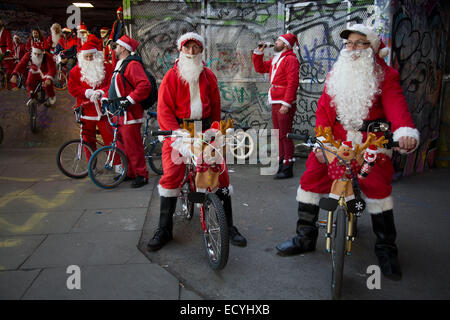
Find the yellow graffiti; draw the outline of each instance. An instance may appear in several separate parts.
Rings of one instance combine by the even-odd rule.
[[[6,239],[8,240],[0,241],[0,248],[7,248],[14,247],[18,246],[23,243],[23,239]]]
[[[52,209],[64,204],[67,200],[75,191],[70,189],[64,191],[64,193],[60,193],[55,196],[53,200],[47,200],[37,195],[32,191],[27,192],[26,196],[22,196],[18,197],[16,192],[12,192],[6,195],[0,199],[0,208],[5,206],[12,201],[20,199],[21,200],[32,204],[38,206],[43,209]]]
[[[0,217],[0,229],[3,229],[3,227],[10,232],[15,233],[21,233],[26,232],[34,228],[48,213],[35,213],[22,225],[17,225],[10,223],[4,219]]]

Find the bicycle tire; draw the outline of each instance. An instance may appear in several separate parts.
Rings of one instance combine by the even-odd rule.
[[[85,142],[81,143],[80,139],[75,139],[67,142],[62,145],[58,151],[57,156],[57,164],[60,171],[65,175],[71,178],[79,179],[84,178],[88,175],[88,157],[86,154],[87,151],[90,157],[94,153],[93,149],[90,145]],[[83,145],[83,150],[81,150],[81,145]]]
[[[65,90],[67,87],[68,80],[66,74],[60,71],[57,71],[57,73],[55,76],[55,81],[53,85],[54,85],[55,90],[60,91]]]
[[[0,125],[0,145],[2,143],[4,136],[4,132],[2,127]]]
[[[110,189],[115,187],[122,183],[127,176],[128,164],[127,158],[124,152],[117,148],[110,146],[105,146],[94,152],[89,161],[88,168],[88,172],[89,176],[94,183],[101,188]],[[116,166],[120,166],[121,172],[116,171]],[[110,158],[114,156],[114,160]]]
[[[231,136],[231,142],[229,143],[229,147],[230,151],[236,159],[244,160],[250,157],[253,152],[254,148],[254,142],[252,136],[248,133],[244,131],[238,131]]]
[[[346,220],[346,209],[339,205],[335,212],[336,222],[335,234],[334,237],[331,250],[332,261],[331,294],[332,299],[339,299],[341,295],[343,279],[344,263],[345,254],[346,246],[346,226],[347,228]]]
[[[210,267],[214,270],[221,270],[226,266],[229,254],[229,242],[228,227],[223,205],[215,193],[206,193],[205,200],[202,205],[204,213],[204,217],[206,230],[203,234],[204,243]]]
[[[163,144],[160,140],[155,140],[151,145],[147,156],[148,162],[151,168],[156,174],[161,175],[163,174],[162,157],[162,148]]]
[[[29,108],[29,112],[30,128],[33,134],[37,132],[37,103],[33,101],[30,105]]]
[[[179,201],[179,206],[180,204],[179,210],[186,220],[191,220],[193,216],[194,210],[194,203],[190,201],[189,202],[188,195],[189,193],[195,190],[191,190],[190,183],[188,180],[182,187],[180,191],[180,193],[178,197]]]

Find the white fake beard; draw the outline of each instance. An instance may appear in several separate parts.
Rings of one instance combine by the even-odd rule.
[[[58,43],[60,39],[62,34],[60,33],[55,33],[52,29],[51,31],[51,35],[53,46],[56,46]]]
[[[40,68],[43,60],[44,55],[42,55],[39,57],[37,57],[33,52],[31,55],[31,59],[32,63],[38,67],[39,68]]]
[[[85,60],[82,54],[78,54],[78,62],[80,69],[82,75],[81,80],[87,83],[94,88],[100,85],[103,81],[105,76],[104,59],[102,52],[97,52],[94,56],[94,60],[90,61]]]
[[[87,41],[88,37],[87,35],[85,36],[80,35],[80,37],[79,37],[81,41],[81,44],[83,44]]]
[[[178,64],[178,68],[181,79],[189,83],[199,83],[199,77],[204,68],[202,60],[202,53],[195,55],[180,53]]]
[[[326,83],[327,87],[327,94],[332,97],[332,106],[336,106],[337,118],[346,130],[358,130],[363,124],[363,120],[367,118],[371,106],[372,106],[375,95],[381,93],[379,85],[384,76],[383,71],[379,65],[375,62],[373,50],[369,48],[365,50],[350,50],[344,49],[340,52],[340,56],[334,66]]]

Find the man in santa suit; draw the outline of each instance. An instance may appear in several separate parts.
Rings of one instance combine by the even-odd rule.
[[[77,99],[77,105],[85,104],[83,106],[81,119],[83,119],[83,138],[95,151],[96,147],[96,128],[98,128],[105,145],[110,145],[113,139],[113,130],[107,119],[106,115],[103,114],[100,99],[109,88],[112,74],[112,68],[110,64],[104,64],[103,53],[97,50],[95,44],[88,42],[82,46],[80,51],[77,56],[78,58],[78,63],[71,71],[68,86],[69,93]]]
[[[102,41],[97,37],[93,34],[89,33],[87,29],[86,25],[82,24],[79,27],[78,31],[77,48],[77,52],[79,52],[84,44],[89,41],[95,45],[98,51],[102,51],[103,48]]]
[[[16,34],[16,35],[13,36],[14,52],[14,57],[17,62],[20,61],[25,54],[25,46],[22,42],[20,36]]]
[[[356,24],[340,33],[341,38],[346,39],[346,44],[327,79],[323,94],[319,99],[316,114],[316,126],[331,127],[334,140],[350,141],[354,144],[361,144],[367,137],[366,131],[370,123],[378,121],[390,121],[394,140],[399,142],[398,151],[402,153],[413,152],[418,146],[420,135],[414,124],[400,84],[399,72],[386,64],[382,57],[387,54],[387,50],[377,34],[370,28],[361,24]],[[401,271],[395,242],[396,232],[393,216],[393,204],[391,178],[394,172],[391,160],[392,150],[379,149],[376,163],[367,177],[359,181],[363,197],[367,205],[366,209],[371,215],[373,230],[376,236],[375,252],[384,275],[392,279],[401,279]],[[306,169],[301,178],[296,199],[299,203],[298,209],[297,236],[277,246],[278,252],[283,255],[290,255],[315,250],[317,235],[316,223],[319,210],[319,201],[322,196],[329,193],[332,181],[327,174],[327,166],[320,149],[316,149],[309,155],[306,165]],[[378,131],[377,136],[383,135]]]
[[[177,44],[180,55],[173,68],[168,71],[164,77],[160,86],[158,94],[157,118],[161,130],[179,130],[184,119],[189,122],[201,120],[202,130],[210,129],[212,122],[221,120],[220,95],[216,77],[212,71],[206,67],[202,59],[202,54],[205,44],[203,37],[195,33],[191,32],[183,35],[178,39]],[[173,238],[172,232],[173,226],[172,216],[175,210],[178,195],[185,171],[185,164],[172,160],[173,148],[172,139],[165,139],[162,151],[163,171],[164,173],[159,182],[158,188],[160,196],[160,215],[159,226],[153,237],[148,244],[148,250],[157,251]],[[231,243],[238,246],[246,246],[246,239],[241,235],[233,224],[228,172],[226,170],[219,177],[219,187],[216,193],[223,203],[228,226]],[[181,155],[186,156],[186,150],[177,150]]]
[[[11,77],[11,82],[15,84],[17,83],[17,74],[25,75],[29,64],[29,70],[26,82],[25,84],[30,96],[38,84],[42,81],[44,90],[45,90],[50,105],[54,105],[56,101],[55,91],[53,85],[53,80],[56,73],[56,65],[52,55],[45,51],[42,41],[33,44],[32,50],[26,53],[14,69],[12,79]]]
[[[49,45],[49,49],[50,53],[54,54],[58,43],[62,36],[62,29],[60,24],[56,23],[55,23],[50,27],[51,34],[48,36],[47,41]]]
[[[25,47],[27,51],[31,51],[32,48],[35,43],[41,43],[44,50],[48,50],[50,47],[50,45],[42,34],[41,30],[38,28],[33,28],[29,38],[27,42]]]
[[[0,20],[0,57],[3,56],[3,61],[0,60],[1,65],[5,68],[8,76],[10,76],[14,69],[15,64],[13,54],[13,43],[10,31],[6,29],[1,19]]]
[[[263,61],[264,51],[266,45],[260,45],[253,53],[253,62],[256,72],[261,73],[269,73],[270,83],[270,88],[268,94],[268,102],[272,108],[272,118],[273,128],[279,131],[278,144],[279,142],[279,169],[275,177],[277,179],[293,178],[294,154],[294,145],[292,140],[287,138],[286,134],[292,131],[293,121],[297,108],[296,106],[297,92],[299,84],[299,62],[293,49],[294,45],[298,43],[297,37],[293,34],[280,35],[274,45],[275,56],[267,61]]]
[[[117,46],[113,52],[118,60],[112,77],[110,86],[102,99],[102,103],[108,103],[108,100],[115,101],[126,110],[119,120],[118,143],[118,147],[125,152],[129,164],[127,176],[126,180],[134,179],[131,185],[132,188],[138,188],[143,186],[148,183],[148,174],[144,150],[141,133],[141,125],[145,122],[144,111],[140,103],[147,98],[150,93],[151,86],[142,64],[134,59],[135,51],[140,43],[124,34],[117,42]],[[124,59],[133,60],[127,63],[125,70],[121,70]]]
[[[123,8],[119,7],[116,12],[117,18],[114,22],[112,27],[111,30],[107,44],[111,46],[111,45],[124,35],[126,34],[125,30],[125,26],[123,12]],[[114,67],[117,61],[114,54],[112,56],[112,63]]]
[[[55,55],[61,55],[61,63],[66,64],[67,68],[68,76],[70,75],[70,70],[76,65],[77,45],[77,41],[72,36],[72,30],[67,27],[62,29],[62,36],[59,40],[54,52]]]

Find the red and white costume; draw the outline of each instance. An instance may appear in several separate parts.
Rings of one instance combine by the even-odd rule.
[[[84,104],[83,106],[81,119],[83,119],[83,138],[95,151],[96,147],[96,128],[98,127],[100,133],[106,146],[112,143],[113,137],[113,130],[106,117],[101,110],[101,103],[100,99],[109,88],[112,74],[112,68],[110,64],[104,63],[104,77],[101,83],[91,85],[86,78],[84,79],[81,71],[80,62],[71,70],[68,85],[68,92],[77,99],[77,106]],[[86,43],[82,48],[80,52],[81,54],[88,53],[97,53],[96,48],[89,43]],[[93,91],[98,91],[97,99],[93,98],[91,99]]]
[[[9,55],[4,57],[4,59],[2,63],[5,68],[8,75],[12,73],[14,69],[15,64],[13,55],[14,53],[14,48],[12,39],[10,31],[8,30],[4,27],[3,26],[0,30],[0,54],[5,54],[6,52],[7,51],[11,51]]]
[[[42,43],[35,43],[31,51],[27,52],[20,61],[14,69],[13,74],[23,74],[25,77],[25,73],[30,62],[28,77],[25,84],[28,92],[33,91],[39,83],[39,82],[49,80],[52,82],[49,85],[43,84],[44,89],[48,97],[51,98],[55,97],[55,93],[53,85],[53,81],[56,74],[56,65],[52,55],[44,50]],[[43,53],[43,57],[40,67],[32,62],[32,53]]]
[[[123,74],[129,82],[125,80],[118,71],[121,67],[123,60],[119,60],[116,65],[114,72],[109,89],[105,93],[104,98],[111,99],[125,97],[130,101],[132,105],[128,107],[124,114],[119,120],[119,131],[118,144],[119,148],[125,152],[129,162],[128,177],[135,178],[138,174],[148,180],[148,174],[140,129],[145,120],[144,115],[144,110],[141,105],[140,102],[147,98],[151,89],[151,85],[141,63],[134,61],[129,62]],[[133,54],[139,43],[126,35],[119,39],[117,43],[123,46]]]
[[[270,82],[270,86],[268,94],[268,103],[272,105],[272,116],[273,128],[279,130],[279,154],[280,158],[284,158],[285,162],[293,161],[294,147],[292,140],[286,138],[286,134],[292,131],[293,120],[296,110],[296,104],[297,92],[299,84],[299,70],[300,64],[292,48],[298,41],[294,34],[286,34],[279,37],[282,41],[288,45],[289,49],[277,54],[272,58],[267,61],[263,61],[263,53],[256,50],[253,53],[253,62],[256,73],[269,73]],[[289,107],[289,111],[284,114],[278,112],[283,105]]]
[[[220,94],[216,77],[210,69],[204,66],[202,71],[199,76],[198,85],[194,85],[190,86],[188,82],[181,78],[177,61],[172,69],[167,72],[162,81],[160,86],[158,95],[157,118],[161,130],[177,130],[181,128],[179,122],[183,119],[200,120],[209,118],[211,122],[220,121],[221,117],[221,113]],[[159,182],[158,188],[160,196],[167,197],[175,197],[178,195],[185,171],[185,164],[175,164],[172,160],[172,139],[165,139],[162,151],[163,171],[164,173]],[[189,40],[200,41],[203,48],[203,39],[196,34],[188,33],[181,37],[178,41],[178,46],[180,50],[184,43]],[[219,177],[219,187],[229,187],[229,177],[226,169]],[[202,128],[203,131],[210,128]]]
[[[391,122],[395,142],[402,136],[414,137],[419,144],[419,132],[415,127],[404,95],[400,83],[400,77],[398,71],[387,65],[383,59],[376,55],[376,63],[383,69],[384,77],[379,86],[381,93],[376,95],[365,120],[373,120],[383,118]],[[390,158],[392,154],[392,150],[379,149],[376,163],[367,178],[359,180],[361,190],[366,197],[367,209],[370,213],[374,214],[393,209],[391,179],[394,172],[393,166]],[[312,151],[306,162],[306,170],[301,177],[297,195],[297,201],[305,203],[318,205],[321,196],[329,193],[332,182],[327,173],[327,165],[319,162]],[[318,102],[318,107],[316,113],[316,126],[331,127],[333,135],[335,140],[348,141],[358,144],[366,140],[367,133],[365,131],[345,130],[342,124],[337,119],[336,107],[332,106],[332,98],[327,93],[326,87]],[[375,133],[378,137],[383,133]]]
[[[95,45],[98,51],[102,51],[103,49],[103,44],[101,40],[96,36],[93,34],[88,33],[86,41],[83,41],[80,36],[81,35],[78,36],[77,41],[77,52],[80,52],[81,48],[84,44],[89,42]],[[88,32],[87,27],[83,24],[81,24],[79,29],[78,32],[80,35],[80,31],[83,31]]]

